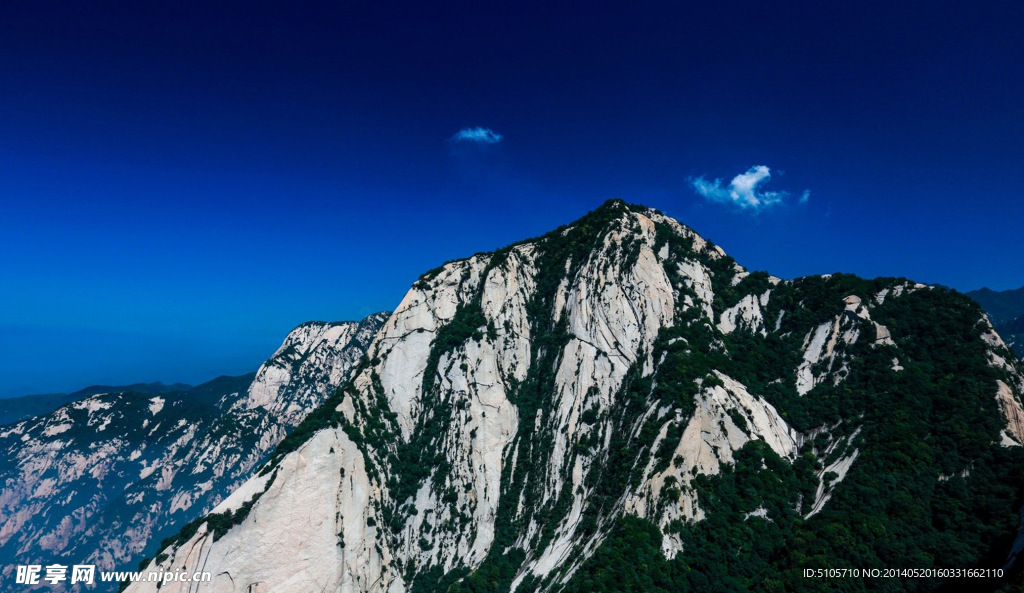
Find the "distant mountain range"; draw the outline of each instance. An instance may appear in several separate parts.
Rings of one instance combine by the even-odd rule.
[[[147,384],[118,387],[93,387],[71,394],[48,397],[39,406],[59,405],[56,410],[0,427],[0,557],[10,562],[0,565],[0,592],[19,591],[10,573],[16,564],[95,564],[101,569],[129,569],[142,557],[155,551],[157,542],[213,508],[252,474],[280,441],[347,378],[388,314],[378,313],[359,322],[305,323],[291,332],[279,349],[254,373],[237,377],[221,377],[198,386]],[[15,413],[32,415],[27,405]],[[100,588],[116,589],[116,584],[100,584]],[[64,397],[75,400],[60,405]]]
[[[96,394],[126,392],[145,394],[158,394],[189,390],[192,386],[182,383],[176,383],[168,385],[161,382],[155,382],[118,386],[94,385],[72,393],[60,393],[40,394],[0,399],[0,426],[35,416],[52,412],[63,404],[79,400]]]
[[[1024,286],[1017,289],[998,291],[985,288],[965,293],[979,303],[989,316],[999,334],[1014,351],[1018,357],[1024,358]]]
[[[1016,289],[997,291],[987,288],[983,288],[964,293],[978,302],[989,316],[992,323],[997,325],[1017,318],[1024,314],[1024,286]]]

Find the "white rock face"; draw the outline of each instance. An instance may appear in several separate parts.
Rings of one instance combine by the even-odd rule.
[[[891,334],[886,326],[873,322],[875,330],[875,340],[872,345],[874,346],[879,345],[888,345],[895,346],[896,344],[892,339]]]
[[[678,264],[679,271],[686,279],[689,286],[697,295],[702,309],[709,320],[714,318],[712,306],[714,299],[713,289],[710,277],[707,270],[697,262],[690,260],[685,260]]]
[[[838,339],[839,318],[833,321],[823,323],[805,337],[805,348],[802,361],[797,369],[797,390],[800,395],[804,395],[822,380],[822,375],[814,374],[814,365],[824,360],[831,362],[835,346]]]
[[[567,560],[572,551],[586,492],[583,481],[594,460],[588,456],[577,456],[572,466],[566,463],[569,449],[593,429],[579,424],[580,415],[586,410],[605,411],[621,385],[626,372],[642,352],[649,352],[659,330],[672,323],[674,315],[673,289],[665,271],[652,250],[655,239],[655,226],[648,217],[636,214],[635,219],[641,244],[637,261],[630,267],[625,267],[613,254],[623,239],[623,234],[611,233],[605,236],[602,250],[589,259],[569,288],[564,311],[556,315],[566,317],[573,337],[565,348],[555,379],[556,407],[551,421],[554,449],[543,495],[545,501],[554,500],[566,486],[572,491],[571,509],[567,516],[556,528],[554,541],[528,564],[528,572],[544,577]],[[567,466],[572,468],[567,476],[564,470]]]
[[[996,395],[997,402],[1006,422],[1006,427],[1004,434],[1003,444],[1009,446],[1021,446],[1024,442],[1024,409],[1021,405],[1019,398],[1015,397],[1012,388],[1001,380],[997,380],[998,391]]]
[[[203,527],[187,543],[176,549],[166,563],[173,571],[182,568],[215,567],[212,582],[203,585],[203,590],[214,592],[258,591],[305,587],[309,590],[327,590],[349,592],[387,590],[386,583],[375,582],[383,566],[391,557],[377,546],[376,527],[369,525],[374,516],[369,502],[374,493],[367,479],[363,456],[356,446],[341,431],[322,431],[282,462],[273,477],[254,477],[246,485],[248,491],[261,493],[245,521],[215,541],[214,534]],[[158,589],[156,583],[139,583],[132,588],[141,591],[190,591],[188,583],[165,583]],[[294,555],[281,552],[300,549],[315,551],[312,555]],[[323,480],[323,476],[344,476],[336,481]]]
[[[721,314],[718,328],[723,333],[728,334],[739,328],[743,328],[753,333],[759,333],[763,336],[767,334],[761,308],[767,305],[771,290],[768,290],[759,297],[752,295],[747,295],[738,303]]]
[[[355,322],[333,323],[309,322],[292,331],[271,358],[260,367],[244,401],[244,407],[248,409],[262,408],[286,426],[296,426],[310,410],[317,406],[326,396],[325,389],[342,383],[363,353],[361,349],[349,347],[351,343],[364,328]],[[384,316],[379,314],[375,322],[383,322]],[[361,336],[361,340],[368,341],[368,336]]]
[[[859,454],[859,450],[853,447],[853,443],[861,431],[858,427],[848,438],[833,440],[820,457],[826,457],[830,455],[840,446],[845,446],[846,450],[839,458],[818,472],[818,478],[819,482],[811,510],[805,516],[805,520],[821,511],[831,496],[834,489],[846,476]]]

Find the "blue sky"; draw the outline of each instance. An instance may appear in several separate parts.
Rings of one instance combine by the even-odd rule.
[[[867,276],[898,275],[966,290],[985,286],[1003,290],[1024,284],[1020,173],[1024,155],[1024,50],[1017,27],[1024,19],[1022,4],[728,2],[702,8],[658,5],[604,11],[585,3],[554,8],[544,3],[497,9],[484,3],[421,5],[308,3],[299,8],[260,2],[230,7],[222,3],[98,3],[82,5],[17,2],[8,5],[0,32],[0,395],[72,390],[95,382],[199,381],[254,370],[293,326],[310,319],[352,319],[395,306],[418,274],[442,262],[543,233],[615,197],[660,208],[719,244],[744,265],[786,277],[845,270]]]

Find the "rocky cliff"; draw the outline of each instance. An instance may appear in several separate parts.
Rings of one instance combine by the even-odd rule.
[[[569,226],[492,253],[479,254],[428,272],[416,282],[374,339],[353,377],[285,439],[262,470],[208,514],[165,543],[149,568],[213,572],[212,584],[165,583],[160,591],[297,592],[789,590],[816,585],[802,578],[803,568],[1001,566],[1017,528],[1018,493],[1024,468],[1024,418],[1021,370],[976,304],[959,294],[898,278],[867,280],[840,274],[787,281],[746,269],[690,229],[654,210],[612,201]],[[930,591],[943,583],[934,577],[891,586]],[[154,583],[135,583],[130,592],[156,591]]]
[[[55,561],[119,570],[133,568],[140,557],[155,550],[156,543],[192,519],[206,513],[249,478],[279,442],[349,376],[388,314],[380,313],[357,322],[303,324],[291,332],[276,353],[255,373],[240,377],[223,377],[188,390],[155,394],[126,391],[94,394],[63,406],[52,413],[1,428],[0,437],[0,554],[11,562],[4,565],[3,590],[16,590],[10,574],[14,564],[46,564]]]

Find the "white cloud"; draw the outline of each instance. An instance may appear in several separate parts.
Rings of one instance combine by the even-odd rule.
[[[461,130],[449,139],[455,142],[467,141],[480,143],[493,144],[500,142],[504,136],[495,132],[488,128],[477,127],[473,128],[466,128]]]
[[[761,165],[757,165],[750,168],[747,172],[736,175],[726,186],[721,178],[709,181],[702,176],[691,181],[694,188],[698,193],[710,201],[731,204],[745,210],[749,210],[756,213],[765,208],[781,203],[789,194],[784,191],[764,191],[763,186],[771,177],[771,171],[769,167]],[[810,191],[806,189],[801,196],[800,202],[804,203],[809,199]]]

